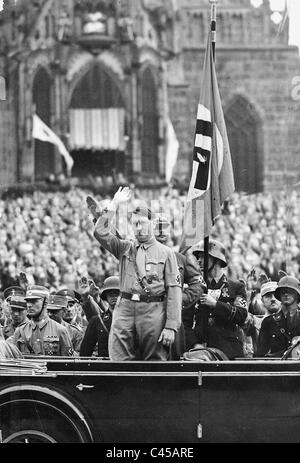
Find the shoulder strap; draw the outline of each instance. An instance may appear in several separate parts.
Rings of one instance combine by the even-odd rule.
[[[144,284],[143,280],[140,276],[138,270],[136,262],[136,257],[134,257],[134,265],[136,276],[141,287],[145,292],[148,295],[146,296],[151,296],[151,292],[149,288]]]
[[[98,317],[102,326],[107,333],[108,334],[109,332],[107,328],[104,323],[100,314],[98,314]]]

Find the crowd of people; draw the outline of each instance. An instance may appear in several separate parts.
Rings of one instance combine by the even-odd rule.
[[[76,188],[63,192],[47,193],[39,191],[0,201],[1,220],[5,225],[0,232],[0,256],[2,292],[1,301],[0,335],[19,348],[20,352],[53,355],[96,355],[109,357],[113,360],[159,360],[180,359],[186,350],[208,344],[218,350],[229,359],[238,357],[279,353],[278,345],[287,349],[295,336],[300,335],[298,327],[293,331],[293,323],[297,322],[300,295],[299,270],[299,214],[296,191],[287,199],[282,193],[275,196],[269,194],[250,196],[236,194],[224,206],[223,213],[216,221],[209,245],[208,280],[203,279],[203,243],[199,242],[182,253],[178,251],[182,230],[184,196],[169,188],[162,192],[160,197],[147,202],[132,188],[122,186],[111,198],[99,197],[95,199],[84,190]],[[286,336],[274,348],[273,343],[279,322],[283,324],[280,330]],[[260,320],[261,316],[274,315],[275,324]],[[40,329],[47,333],[47,342],[40,342]]]
[[[116,272],[118,267],[117,260],[91,239],[92,229],[91,217],[85,202],[86,195],[92,192],[79,188],[72,188],[64,192],[46,192],[36,191],[15,197],[0,199],[0,215],[2,226],[0,230],[0,287],[3,289],[14,283],[17,274],[23,269],[36,284],[48,285],[51,290],[66,285],[76,286],[79,278],[88,274],[97,284],[101,284],[106,277]],[[253,266],[273,279],[276,278],[279,269],[283,269],[296,276],[300,273],[300,228],[299,193],[294,192],[287,198],[284,193],[247,195],[235,193],[225,207],[223,213],[216,221],[212,234],[212,238],[220,239],[226,248],[230,249],[228,273],[232,277],[245,279]],[[183,212],[186,196],[173,189],[166,189],[159,197],[151,202],[153,208],[157,211],[164,210],[171,220],[171,239],[174,249],[178,250],[182,233]],[[109,196],[95,195],[98,200],[109,199]]]

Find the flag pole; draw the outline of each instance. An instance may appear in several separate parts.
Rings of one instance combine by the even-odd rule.
[[[211,31],[212,53],[213,59],[215,62],[215,55],[216,33],[216,12],[218,0],[209,0],[211,7]],[[208,270],[209,248],[209,236],[204,237],[204,273],[203,277],[208,287]],[[206,311],[204,319],[203,342],[204,346],[207,346],[208,338],[207,339],[208,333],[208,312]],[[204,228],[205,230],[205,223]],[[205,215],[204,218],[205,221]]]
[[[213,60],[215,61],[215,56],[216,34],[216,13],[218,0],[209,0],[209,1],[211,5],[211,35]],[[208,283],[208,259],[209,253],[208,255],[209,243],[209,236],[204,238],[204,279],[206,283],[207,285]]]

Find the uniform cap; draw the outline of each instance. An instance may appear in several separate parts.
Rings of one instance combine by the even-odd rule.
[[[81,298],[80,294],[76,291],[72,289],[67,288],[63,288],[56,293],[56,295],[68,297],[67,298],[68,301],[80,302]]]
[[[110,290],[120,290],[120,280],[118,276],[110,276],[104,280],[103,285],[101,292],[101,298],[105,300],[106,300],[106,295],[105,293]]]
[[[213,239],[209,241],[208,252],[209,255],[217,259],[222,262],[222,267],[226,267],[227,265],[226,257],[225,252],[225,248],[221,242]],[[201,241],[197,243],[191,247],[191,252],[196,255],[201,252],[204,252],[204,242],[202,239]]]
[[[6,288],[3,293],[3,296],[5,300],[12,296],[25,296],[26,292],[22,287],[18,286],[13,286]]]
[[[263,284],[262,284],[260,292],[261,292],[261,297],[262,297],[268,293],[274,293],[278,286],[278,283],[275,281],[269,281]]]
[[[66,308],[68,304],[68,300],[66,296],[56,295],[58,294],[54,295],[51,295],[48,302],[47,309],[50,310],[61,310],[62,308]]]
[[[277,289],[276,289],[275,293],[275,297],[279,300],[280,300],[281,291],[283,288],[287,288],[292,289],[296,291],[298,295],[298,299],[300,299],[300,283],[298,279],[292,276],[285,276],[279,280]]]
[[[22,296],[18,296],[11,296],[9,303],[10,308],[22,310],[27,309],[27,306],[25,298]]]
[[[49,290],[46,287],[37,285],[29,285],[27,288],[25,297],[26,301],[28,299],[33,299],[48,298],[50,294]]]

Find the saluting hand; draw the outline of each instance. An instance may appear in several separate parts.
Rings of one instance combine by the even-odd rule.
[[[172,345],[174,342],[175,338],[175,334],[174,330],[168,328],[164,328],[158,340],[158,342],[161,342],[164,346],[168,347]]]
[[[128,202],[130,200],[131,196],[131,191],[129,187],[119,187],[119,188],[115,194],[113,200],[116,206],[117,205],[124,202]]]

